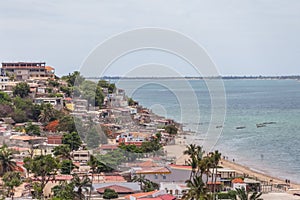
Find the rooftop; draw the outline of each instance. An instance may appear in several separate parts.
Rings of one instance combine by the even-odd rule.
[[[106,188],[107,189],[112,189],[116,191],[118,193],[123,193],[123,194],[127,193],[131,193],[135,192],[131,189],[130,188],[118,185],[109,185],[111,186],[107,186],[101,187],[96,189],[98,193],[99,193],[103,194]]]

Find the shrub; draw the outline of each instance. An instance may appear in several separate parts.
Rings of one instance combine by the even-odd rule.
[[[118,198],[118,194],[119,193],[115,192],[115,190],[107,188],[108,189],[105,189],[103,196],[104,199],[111,199]]]

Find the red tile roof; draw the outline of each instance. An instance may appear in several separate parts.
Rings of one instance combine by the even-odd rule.
[[[244,181],[240,178],[236,178],[232,180],[232,183],[244,183]]]
[[[168,194],[164,194],[166,195],[161,195],[156,197],[152,197],[151,199],[151,197],[145,198],[139,198],[137,199],[144,200],[174,200],[177,198],[175,196]]]
[[[128,195],[123,198],[128,199],[130,199],[131,196],[137,198],[137,199],[140,198],[150,196],[157,192],[157,190],[154,191],[146,192],[137,193]]]
[[[159,196],[160,199],[165,200],[174,200],[177,198],[175,196],[168,194],[163,195]]]
[[[107,186],[99,188],[96,189],[98,193],[103,194],[106,188],[107,189],[112,189],[118,193],[126,194],[135,192],[132,189],[125,187],[117,185],[109,185],[111,186]]]

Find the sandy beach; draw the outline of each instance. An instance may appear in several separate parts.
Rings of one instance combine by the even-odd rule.
[[[229,168],[235,170],[239,173],[242,174],[246,174],[250,177],[254,177],[261,181],[264,181],[270,183],[270,179],[272,184],[287,184],[284,182],[286,181],[279,178],[271,176],[271,175],[261,173],[253,170],[246,166],[237,163],[222,159],[220,162],[220,166],[224,167],[225,168]],[[182,138],[177,138],[175,144],[176,145],[168,145],[164,147],[164,149],[167,153],[168,156],[176,158],[176,164],[180,165],[184,165],[186,160],[188,160],[188,156],[187,155],[183,155],[183,152],[186,148],[186,141]],[[289,197],[290,198],[285,197],[284,199],[300,199],[300,197],[290,195],[297,192],[298,194],[300,191],[300,184],[291,183],[289,189],[286,190],[286,192]],[[276,198],[276,194],[271,193],[269,194],[264,194],[265,198],[268,199],[274,199],[274,195]],[[283,196],[282,192],[281,194],[281,198]]]
[[[241,165],[237,163],[222,159],[219,164],[225,168],[230,168],[236,170],[238,173],[245,174],[249,175],[251,177],[255,177],[259,180],[261,181],[270,182],[271,179],[272,181],[272,183],[275,184],[287,184],[284,182],[286,181],[269,175],[257,172],[250,169],[249,167]],[[291,188],[300,190],[300,184],[291,183],[290,186]]]

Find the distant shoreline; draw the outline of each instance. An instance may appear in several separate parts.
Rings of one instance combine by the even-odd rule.
[[[178,80],[187,80],[185,79],[192,80],[202,80],[206,79],[211,80],[217,79],[230,80],[299,80],[300,82],[300,75],[291,75],[289,76],[221,76],[201,77],[194,77],[190,76],[182,77],[127,77],[113,76],[93,77],[85,77],[86,79],[90,79],[101,80],[99,79],[112,80],[126,79],[130,80],[141,80],[146,79],[144,80],[159,79]]]

